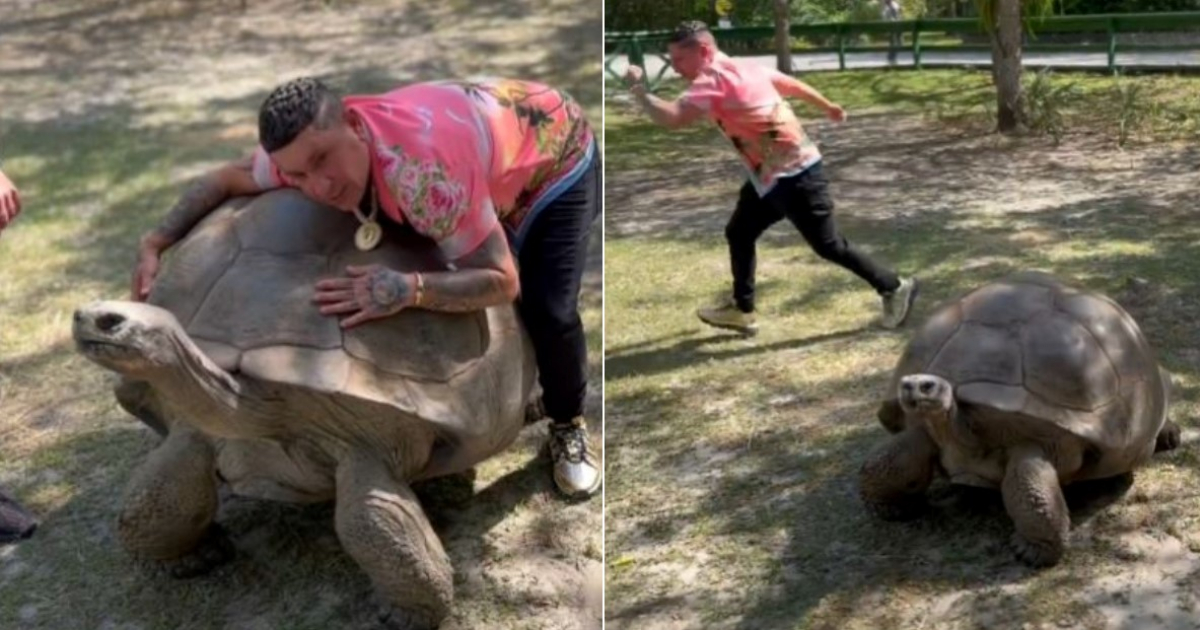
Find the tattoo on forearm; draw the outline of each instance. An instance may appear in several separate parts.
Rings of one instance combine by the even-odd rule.
[[[464,269],[459,271],[424,274],[426,286],[420,306],[430,310],[452,312],[465,312],[479,310],[502,303],[505,299],[500,272],[486,269]]]
[[[646,91],[639,91],[634,93],[635,95],[635,99],[643,109],[648,111],[654,109],[653,95]]]
[[[389,269],[381,269],[371,273],[367,280],[367,286],[372,308],[385,312],[393,310],[402,303],[408,292],[408,285],[402,275]]]
[[[671,126],[675,121],[671,111],[669,111],[669,103],[648,93],[638,94],[638,100],[643,110],[649,115],[654,123],[664,126]]]
[[[420,306],[430,310],[453,312],[465,312],[478,310],[506,302],[509,298],[505,291],[505,274],[495,267],[495,262],[508,255],[508,241],[500,234],[488,238],[478,250],[470,255],[465,261],[469,265],[461,265],[457,271],[424,274],[425,287]]]

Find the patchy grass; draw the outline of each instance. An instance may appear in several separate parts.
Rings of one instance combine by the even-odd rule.
[[[606,216],[607,621],[610,628],[1015,628],[1190,627],[1195,615],[1185,586],[1200,576],[1197,413],[1200,364],[1195,310],[1200,304],[1193,147],[1162,138],[1118,152],[1102,128],[1086,127],[1055,146],[1046,138],[1006,139],[920,114],[940,107],[967,108],[986,82],[978,73],[852,73],[811,76],[816,86],[852,109],[847,125],[811,124],[822,145],[843,232],[873,255],[921,279],[922,292],[908,328],[894,333],[877,329],[878,299],[862,281],[814,256],[789,224],[779,223],[759,240],[760,334],[749,340],[706,328],[695,319],[694,309],[728,293],[728,255],[722,232],[742,177],[726,141],[706,127],[673,134],[652,128],[627,102],[609,101],[607,113],[608,177]],[[869,450],[888,436],[873,416],[910,331],[939,303],[1012,270],[1041,268],[1124,301],[1181,385],[1170,414],[1185,428],[1185,445],[1141,470],[1126,495],[1104,483],[1072,493],[1073,539],[1064,564],[1038,573],[1020,565],[1006,546],[1012,529],[997,495],[935,486],[933,515],[911,523],[886,523],[870,517],[857,499],[857,470]],[[1192,94],[1197,83],[1163,81],[1155,94]],[[1182,96],[1156,106],[1192,112],[1196,105]],[[1072,76],[1102,94],[1108,80]]]
[[[118,408],[110,391],[111,377],[75,353],[70,342],[71,312],[87,300],[126,296],[136,240],[174,202],[188,177],[252,148],[256,106],[275,83],[301,74],[318,72],[346,91],[380,90],[408,80],[490,73],[535,78],[567,87],[600,121],[600,6],[555,0],[438,6],[412,2],[336,2],[277,0],[241,3],[137,2],[18,3],[0,14],[0,148],[5,170],[19,186],[27,208],[0,241],[0,481],[43,521],[32,541],[0,549],[0,629],[368,628],[377,625],[371,585],[337,543],[330,506],[299,507],[232,498],[219,515],[239,551],[236,561],[203,578],[178,582],[132,562],[120,548],[113,534],[123,486],[157,441],[151,433]],[[568,505],[553,496],[546,460],[538,455],[545,427],[530,428],[510,451],[481,466],[469,500],[446,500],[434,487],[425,491],[429,512],[456,568],[456,604],[444,628],[599,628],[602,542],[600,500]],[[592,354],[588,417],[600,418],[600,241],[597,229],[585,282],[583,317]]]

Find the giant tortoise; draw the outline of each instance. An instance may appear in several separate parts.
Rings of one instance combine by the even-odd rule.
[[[1179,427],[1166,419],[1171,382],[1136,323],[1117,303],[1101,295],[1073,288],[1044,273],[1025,272],[992,282],[940,307],[915,333],[896,368],[878,420],[895,435],[877,449],[860,468],[860,492],[867,506],[884,519],[913,517],[936,473],[945,474],[951,482],[1001,489],[1006,510],[1015,524],[1013,547],[1020,558],[1033,566],[1051,566],[1061,560],[1071,522],[1061,487],[1078,481],[1123,476],[1148,460],[1154,452],[1178,446]]]
[[[119,521],[120,540],[132,554],[196,573],[221,555],[220,529],[214,524],[220,481],[238,495],[294,502],[336,501],[335,528],[341,544],[370,577],[379,593],[392,607],[391,625],[419,628],[438,626],[452,600],[453,569],[410,486],[413,481],[465,471],[510,445],[523,427],[536,376],[534,355],[512,304],[459,315],[414,309],[345,330],[336,318],[321,315],[312,300],[314,282],[340,273],[348,265],[382,264],[405,272],[445,269],[430,242],[399,226],[390,227],[382,246],[365,253],[354,247],[355,218],[319,205],[295,191],[284,190],[234,200],[212,214],[172,250],[146,303],[107,301],[85,305],[74,314],[74,335],[78,350],[91,360],[124,376],[116,394],[123,407],[166,435],[128,484]]]

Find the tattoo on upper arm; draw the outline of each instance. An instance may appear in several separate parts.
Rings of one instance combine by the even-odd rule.
[[[231,168],[248,173],[252,173],[253,169],[253,156],[246,156],[230,164],[230,168]]]
[[[204,176],[192,183],[158,226],[156,232],[174,242],[182,238],[202,219],[227,198],[227,192],[221,184],[217,174],[213,173]]]
[[[476,250],[456,261],[458,268],[467,267],[500,269],[506,256],[510,255],[508,242],[502,228],[497,227],[481,244]]]

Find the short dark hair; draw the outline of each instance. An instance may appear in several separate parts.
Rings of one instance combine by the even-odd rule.
[[[682,21],[675,29],[669,38],[667,43],[689,46],[696,44],[700,41],[700,37],[704,34],[711,34],[707,24],[702,21],[696,20]]]
[[[258,121],[260,145],[270,154],[288,145],[307,127],[314,124],[319,128],[327,128],[341,118],[342,108],[340,97],[319,80],[312,77],[303,77],[289,81],[278,86],[269,94],[260,107]]]

